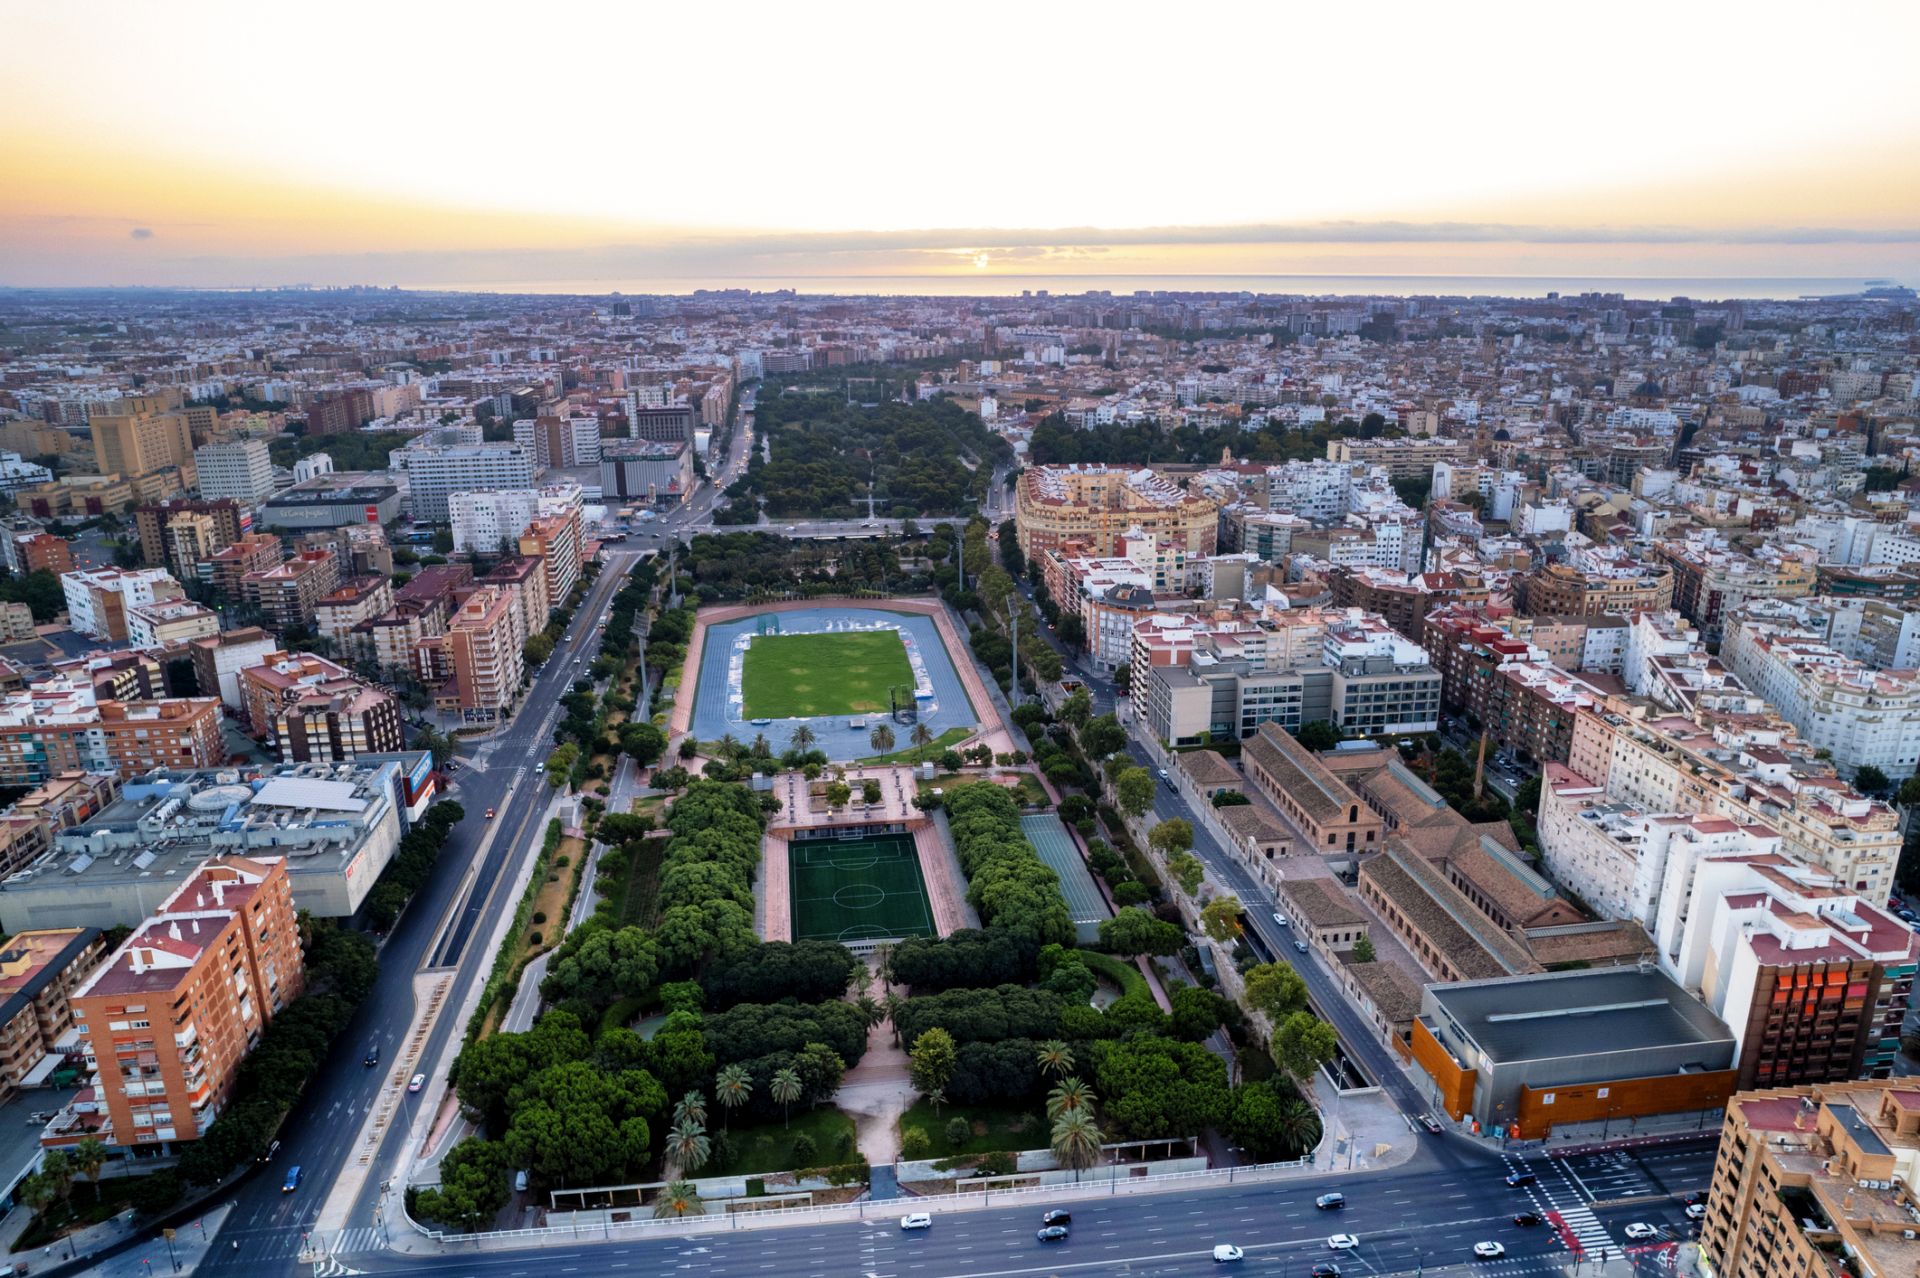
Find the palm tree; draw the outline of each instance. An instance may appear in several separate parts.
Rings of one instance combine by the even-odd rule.
[[[850,987],[858,997],[866,996],[873,982],[873,972],[863,963],[855,965],[850,982]]]
[[[20,1183],[17,1189],[17,1196],[36,1213],[43,1212],[53,1201],[57,1195],[54,1183],[47,1177],[38,1173],[27,1175]]]
[[[716,1077],[715,1084],[716,1099],[727,1113],[747,1102],[752,1093],[752,1078],[744,1065],[736,1063],[722,1068]]]
[[[893,953],[893,945],[884,942],[875,946],[873,950],[874,970],[883,987],[882,993],[886,992],[885,987],[890,984],[893,978],[891,964]]]
[[[74,1164],[91,1182],[95,1190],[96,1202],[100,1201],[100,1174],[107,1159],[107,1146],[96,1137],[87,1137],[74,1146],[71,1156]]]
[[[1056,1119],[1066,1114],[1091,1111],[1094,1094],[1089,1084],[1077,1077],[1069,1077],[1057,1084],[1049,1094],[1047,1102],[1048,1117]]]
[[[935,738],[929,727],[923,722],[916,722],[910,733],[910,739],[916,748],[924,750],[933,742]]]
[[[676,1124],[690,1122],[704,1128],[708,1115],[705,1099],[698,1090],[690,1090],[675,1104],[673,1117]]]
[[[796,1071],[790,1067],[784,1067],[774,1072],[769,1085],[769,1094],[772,1100],[783,1105],[783,1128],[790,1125],[790,1104],[801,1097],[802,1089],[801,1081]]]
[[[667,1185],[655,1205],[653,1214],[655,1218],[676,1218],[705,1214],[705,1206],[692,1183],[685,1180],[677,1180]]]
[[[801,723],[793,729],[789,741],[791,749],[805,751],[815,744],[817,739],[815,734],[807,724]]]
[[[69,1193],[74,1173],[74,1167],[71,1157],[66,1151],[59,1149],[51,1149],[42,1158],[42,1173],[53,1185],[58,1196],[64,1200]]]
[[[665,1151],[680,1168],[688,1172],[698,1171],[708,1160],[711,1152],[711,1144],[701,1123],[683,1118],[669,1131]]]
[[[716,744],[716,754],[731,760],[740,751],[740,743],[731,733],[723,735]]]
[[[1041,1044],[1036,1053],[1036,1061],[1041,1071],[1048,1077],[1057,1079],[1067,1074],[1073,1069],[1074,1059],[1070,1048],[1061,1040],[1051,1040]]]
[[[886,1019],[886,1012],[879,1002],[869,995],[863,994],[855,1001],[864,1025],[869,1031]]]
[[[895,1047],[901,1047],[901,1033],[896,1014],[903,1008],[906,1001],[900,994],[894,991],[889,991],[882,1001],[888,1020],[892,1023]]]
[[[1075,1111],[1058,1116],[1051,1129],[1050,1150],[1059,1162],[1075,1171],[1077,1181],[1079,1172],[1095,1165],[1099,1159],[1103,1137],[1089,1112]]]
[[[1284,1145],[1297,1157],[1316,1147],[1321,1137],[1321,1125],[1319,1117],[1311,1104],[1302,1098],[1296,1097],[1282,1103],[1278,1116],[1277,1133]]]
[[[893,750],[895,743],[895,737],[890,727],[883,723],[873,727],[869,737],[870,744],[877,754],[886,754]]]

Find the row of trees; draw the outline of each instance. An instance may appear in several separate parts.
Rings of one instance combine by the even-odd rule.
[[[962,871],[970,881],[968,898],[988,928],[1015,931],[1041,943],[1071,943],[1075,931],[1055,872],[1043,863],[1020,829],[1018,805],[1003,787],[989,782],[976,782],[953,787],[944,798]]]
[[[464,818],[464,809],[456,802],[444,799],[430,807],[416,826],[401,839],[394,856],[379,881],[368,895],[366,906],[368,923],[377,931],[384,932],[390,928],[413,895],[425,885],[453,827]]]

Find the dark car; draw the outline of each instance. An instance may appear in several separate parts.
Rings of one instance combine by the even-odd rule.
[[[1443,1125],[1430,1114],[1423,1114],[1418,1118],[1421,1124],[1429,1133],[1440,1134],[1444,1131]]]
[[[1518,1171],[1509,1174],[1504,1178],[1507,1185],[1514,1188],[1528,1186],[1537,1183],[1538,1178],[1536,1174],[1525,1171]]]
[[[1514,1216],[1512,1220],[1515,1225],[1525,1227],[1537,1226],[1542,1223],[1542,1218],[1539,1214],[1532,1212],[1524,1212]]]
[[[1068,1225],[1071,1221],[1071,1215],[1068,1210],[1060,1209],[1046,1211],[1043,1216],[1043,1225],[1049,1226],[1058,1225]]]
[[[380,1053],[379,1045],[375,1044],[369,1047],[363,1059],[363,1066],[372,1067],[379,1065]]]
[[[1317,1197],[1315,1201],[1316,1208],[1323,1210],[1331,1210],[1344,1208],[1345,1204],[1344,1194],[1337,1192],[1331,1192]]]
[[[1323,1263],[1314,1265],[1311,1272],[1311,1278],[1341,1278],[1341,1271],[1336,1265]]]
[[[1038,1230],[1036,1234],[1037,1240],[1043,1242],[1054,1242],[1065,1241],[1069,1235],[1069,1231],[1067,1227],[1059,1225],[1053,1225]]]

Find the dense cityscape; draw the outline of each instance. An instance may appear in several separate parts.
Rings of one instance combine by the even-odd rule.
[[[1754,300],[1157,292],[891,297],[745,291],[541,296],[363,288],[0,292],[0,784],[0,965],[8,1246],[32,1272],[510,1273],[530,1265],[941,1276],[1115,1266],[1149,1274],[1296,1259],[1322,1278],[1460,1266],[1509,1274],[1685,1268],[1716,1278],[1895,1273],[1917,1245],[1907,1177],[1920,1152],[1913,814],[1920,787],[1920,298],[1880,281],[1839,296]]]

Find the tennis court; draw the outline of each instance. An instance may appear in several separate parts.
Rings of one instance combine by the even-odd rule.
[[[842,942],[936,935],[913,836],[888,834],[846,839],[795,840],[788,851],[793,940],[818,939]]]
[[[1098,938],[1098,923],[1111,916],[1106,903],[1070,833],[1056,814],[1023,815],[1020,819],[1022,831],[1043,861],[1059,875],[1061,890],[1080,939],[1085,943]]]

